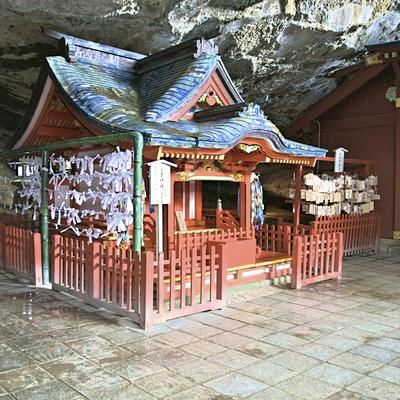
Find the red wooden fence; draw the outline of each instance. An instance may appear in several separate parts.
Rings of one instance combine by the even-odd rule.
[[[224,230],[220,229],[213,229],[201,231],[196,231],[178,232],[175,237],[175,248],[178,253],[186,248],[186,252],[190,252],[192,248],[202,248],[208,245],[209,241],[223,241],[229,239],[241,239],[254,238],[254,230],[252,229],[247,230],[242,228]]]
[[[31,229],[0,223],[0,266],[6,270],[25,277],[31,281],[36,285],[40,285],[43,283],[42,279],[41,248],[40,233],[34,233]]]
[[[167,260],[161,254],[155,262],[153,252],[136,253],[132,259],[131,249],[103,248],[99,240],[89,244],[87,239],[83,238],[54,235],[51,241],[51,263],[53,271],[53,287],[57,290],[68,291],[83,298],[86,302],[107,308],[120,314],[128,316],[146,329],[155,323],[180,316],[222,307],[226,302],[226,266],[223,262],[224,246],[208,246],[192,248],[189,255],[185,248],[179,253],[171,251]]]
[[[373,212],[366,214],[344,215],[329,217],[320,217],[311,223],[312,233],[315,234],[339,232],[343,232],[344,238],[344,256],[346,256],[370,252],[376,253],[379,251],[380,225],[381,218],[379,214]]]
[[[324,233],[319,235],[300,235],[295,237],[293,249],[292,276],[291,287],[297,289],[303,286],[329,279],[340,279],[342,275],[343,243],[343,233]]]

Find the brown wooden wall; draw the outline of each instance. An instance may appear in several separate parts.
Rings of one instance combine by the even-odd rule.
[[[390,69],[371,80],[364,86],[341,102],[332,109],[326,112],[319,120],[321,124],[321,146],[331,150],[342,146],[349,151],[346,156],[350,158],[368,159],[375,162],[374,172],[378,173],[379,179],[378,190],[381,196],[381,200],[376,202],[378,212],[382,215],[382,237],[392,237],[394,228],[395,188],[394,176],[395,160],[395,117],[396,113],[395,104],[385,99],[385,94],[388,87],[393,85],[394,77]],[[314,142],[317,143],[317,132],[318,123],[313,123]]]

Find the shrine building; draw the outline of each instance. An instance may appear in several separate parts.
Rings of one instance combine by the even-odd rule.
[[[338,87],[325,97],[313,105],[286,130],[288,136],[304,133],[312,135],[314,142],[331,149],[342,147],[348,149],[347,157],[359,159],[370,160],[374,165],[375,171],[379,178],[379,190],[382,198],[377,204],[377,211],[382,215],[381,236],[387,238],[400,239],[400,78],[400,41],[365,46],[366,51],[360,62],[336,71],[334,75],[339,82]]]
[[[272,122],[268,120],[258,105],[246,103],[230,78],[212,39],[205,38],[190,40],[148,56],[84,40],[47,29],[44,33],[58,41],[59,55],[46,58],[28,109],[16,132],[0,155],[12,165],[26,169],[15,182],[19,195],[9,207],[40,215],[40,225],[18,214],[13,219],[0,214],[0,265],[10,270],[28,273],[37,284],[52,284],[53,289],[71,292],[89,303],[109,308],[131,318],[145,328],[170,318],[221,307],[226,304],[228,286],[290,277],[294,288],[322,280],[340,278],[343,251],[376,251],[376,240],[372,225],[377,219],[363,218],[367,223],[353,223],[357,216],[327,226],[320,224],[321,230],[300,224],[301,190],[303,168],[313,169],[317,161],[325,159],[328,150],[286,139]],[[293,223],[265,224],[262,183],[255,172],[258,164],[285,164],[294,166],[296,177]],[[150,176],[149,171],[158,162],[167,167],[167,174]],[[357,235],[346,235],[343,243],[342,226],[359,229]],[[166,199],[155,205],[151,198],[160,189]],[[230,192],[219,192],[221,183],[229,185]],[[351,240],[357,237],[357,247]]]

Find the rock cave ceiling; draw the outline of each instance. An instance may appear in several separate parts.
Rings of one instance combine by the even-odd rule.
[[[26,108],[45,56],[57,54],[56,42],[41,33],[41,26],[53,29],[86,39],[148,54],[210,31],[220,32],[216,39],[223,59],[230,73],[246,100],[260,103],[268,117],[283,129],[310,105],[332,90],[337,83],[331,72],[357,61],[363,51],[364,45],[400,39],[400,0],[146,0],[29,0],[0,0],[0,147],[14,131]]]

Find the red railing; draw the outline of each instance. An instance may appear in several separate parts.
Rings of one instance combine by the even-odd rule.
[[[380,228],[381,219],[380,215],[374,212],[366,214],[346,215],[327,217],[320,217],[311,223],[312,233],[315,234],[339,232],[343,232],[344,242],[344,256],[346,256],[370,252],[377,253],[379,250]]]
[[[0,223],[0,266],[6,270],[25,277],[31,281],[36,285],[42,285],[41,246],[40,233],[34,233],[31,228],[26,228]]]
[[[216,227],[220,229],[229,230],[238,229],[240,228],[240,224],[236,216],[232,211],[226,210],[218,210],[217,208],[216,213]]]
[[[57,290],[68,291],[83,298],[86,302],[107,308],[120,314],[128,316],[146,329],[155,323],[180,316],[222,307],[226,302],[226,267],[223,262],[224,244],[192,248],[189,254],[185,249],[179,253],[171,251],[165,260],[162,253],[155,262],[153,252],[136,253],[133,257],[130,249],[121,249],[111,246],[104,248],[98,240],[90,244],[86,238],[82,238],[54,235],[51,241],[51,262],[53,273],[53,288]]]
[[[291,227],[287,225],[271,225],[263,224],[256,233],[257,245],[260,250],[268,252],[277,253],[292,254],[292,247],[293,233]]]
[[[325,233],[318,235],[300,235],[295,237],[293,249],[292,274],[291,287],[297,289],[303,286],[329,279],[340,279],[342,275],[343,241],[343,233]]]
[[[186,250],[187,254],[194,248],[202,248],[208,245],[209,241],[223,241],[229,239],[241,239],[254,238],[254,230],[252,229],[247,230],[242,228],[224,230],[220,229],[216,229],[196,231],[192,231],[180,232],[176,233],[175,238],[175,242],[176,250],[178,253],[183,250]]]

